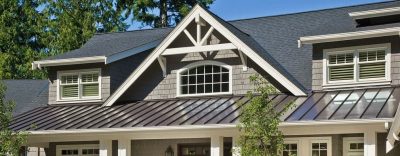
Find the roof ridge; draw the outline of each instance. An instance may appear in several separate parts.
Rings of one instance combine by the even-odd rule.
[[[330,10],[341,9],[348,8],[359,7],[363,6],[374,5],[388,3],[398,2],[398,0],[385,0],[387,1],[378,2],[374,2],[362,4],[358,4],[346,6],[337,7],[321,9],[305,11],[291,13],[279,14],[275,15],[271,15],[255,17],[239,19],[229,20],[226,22],[234,22],[239,21],[250,20],[264,18],[273,17],[286,16],[299,14],[303,14],[317,12],[325,11]]]
[[[93,35],[104,35],[109,34],[124,33],[134,32],[141,31],[148,31],[155,30],[166,29],[170,29],[175,27],[164,27],[162,28],[150,28],[142,29],[130,30],[126,31],[110,32],[106,32],[96,33]]]

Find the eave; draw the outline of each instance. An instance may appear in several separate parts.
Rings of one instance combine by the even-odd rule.
[[[391,8],[378,9],[372,10],[362,11],[356,12],[352,12],[348,15],[354,19],[360,19],[371,18],[383,16],[387,16],[391,15],[400,14],[400,7],[393,7]]]
[[[34,61],[32,64],[32,69],[34,70],[38,69],[42,69],[42,67],[58,66],[65,65],[73,65],[80,64],[97,63],[101,63],[106,62],[106,57],[104,56],[94,56],[92,57],[84,57],[78,58],[60,59],[50,60]]]
[[[388,36],[399,35],[400,37],[400,27],[391,27],[393,28],[376,29],[372,30],[360,31],[349,32],[343,33],[329,34],[323,35],[309,36],[301,37],[298,41],[299,47],[301,47],[301,45],[308,44],[324,43],[331,42],[341,41],[352,40],[370,38]]]

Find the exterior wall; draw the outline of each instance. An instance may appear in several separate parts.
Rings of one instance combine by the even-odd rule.
[[[323,90],[322,86],[323,82],[323,50],[326,49],[338,48],[345,47],[358,46],[376,44],[391,43],[391,75],[392,85],[399,85],[400,83],[400,38],[397,36],[390,36],[388,37],[383,37],[367,39],[363,39],[350,41],[342,41],[338,42],[326,43],[317,44],[313,46],[313,50],[312,73],[312,90]]]
[[[165,155],[165,150],[170,146],[173,148],[174,154],[176,156],[178,155],[178,144],[193,143],[210,143],[211,140],[209,138],[206,138],[202,139],[178,139],[158,140],[133,140],[131,146],[132,144],[132,156],[161,156]]]
[[[254,88],[251,84],[249,77],[257,73],[261,75],[281,91],[284,92],[286,91],[277,83],[266,73],[253,62],[248,59],[248,65],[249,67],[247,71],[243,71],[243,66],[239,56],[233,50],[227,50],[207,54],[191,53],[184,55],[167,56],[167,76],[164,78],[159,64],[156,60],[142,75],[128,90],[121,99],[121,101],[139,100],[146,99],[146,100],[157,99],[176,98],[177,71],[189,64],[200,61],[210,60],[224,63],[228,65],[232,66],[232,85],[233,95],[243,95]]]
[[[104,66],[104,63],[87,64],[75,65],[66,66],[50,67],[48,71],[49,78],[50,82],[49,87],[48,104],[60,104],[60,102],[57,102],[57,71],[77,70],[84,69],[101,68],[101,77],[102,75],[101,84],[101,91],[102,97],[101,102],[103,102],[118,88],[141,62],[149,54],[150,50],[149,51],[143,52],[135,55],[112,63]]]

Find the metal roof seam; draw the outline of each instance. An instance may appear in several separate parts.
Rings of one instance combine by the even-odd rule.
[[[348,99],[351,95],[352,93],[353,95],[354,91],[353,89],[342,102],[338,107],[328,118],[329,119],[331,119],[336,113],[343,105]]]
[[[342,91],[338,91],[340,92],[337,92],[335,96],[320,110],[313,118],[314,121],[324,110],[325,110],[327,106],[329,106],[332,102]]]
[[[110,115],[113,116],[118,113],[119,113],[121,109],[128,107],[130,106],[128,105],[123,105],[119,108],[117,108],[113,110],[106,115]],[[86,125],[87,128],[91,128],[97,124],[105,120],[103,119],[99,119],[102,118],[103,117],[101,117],[99,118],[98,118],[93,121],[88,125]],[[98,120],[100,121],[95,121]]]
[[[392,91],[391,92],[385,101],[385,103],[384,104],[378,112],[376,116],[374,117],[377,118],[378,117],[383,109],[386,105],[388,101],[390,98],[390,96],[395,92],[393,91],[397,88],[392,88]]]
[[[346,119],[350,114],[355,107],[358,103],[368,90],[369,89],[365,89],[361,96],[360,96],[354,104],[346,114],[343,119]]]
[[[371,100],[367,106],[364,110],[363,113],[359,116],[360,120],[364,115],[365,113],[373,102],[374,100],[381,91],[383,89],[380,88],[373,98]]]
[[[52,116],[52,117],[45,120],[46,121],[41,122],[40,126],[36,127],[36,129],[47,129],[45,128],[49,126],[48,125],[54,124],[54,123],[53,119],[56,118],[64,118],[68,115],[72,114],[77,111],[80,111],[86,107],[77,108],[72,107],[68,110],[66,110],[66,113],[57,114],[56,116]],[[76,109],[78,110],[75,110]]]
[[[57,130],[63,127],[69,127],[74,125],[78,122],[76,121],[79,121],[83,119],[79,117],[85,116],[98,110],[103,109],[102,107],[95,107],[86,112],[82,114],[78,114],[78,113],[70,118],[72,120],[73,118],[73,121],[62,124],[61,124],[58,126],[51,128],[52,129]],[[78,120],[75,119],[79,118],[78,119]]]
[[[250,100],[250,98],[249,98],[244,102],[242,103],[244,104],[239,105],[237,108],[232,111],[227,115],[221,119],[217,121],[217,124],[221,123],[221,122],[231,115],[233,113],[240,109],[243,105],[247,104]],[[232,122],[231,120],[230,123]]]
[[[198,111],[198,112],[185,120],[178,124],[181,125],[182,125],[191,119],[199,113],[211,106],[211,104],[207,106]],[[215,102],[220,100],[223,98],[217,98],[219,99],[214,101]]]
[[[196,109],[204,104],[211,99],[208,99],[202,102],[200,103],[202,104],[197,104],[199,105],[186,112],[180,115],[180,116],[168,123],[166,124],[169,125],[170,125],[175,122],[179,119],[180,119],[180,117],[184,116]]]
[[[164,115],[170,113],[168,112],[177,108],[182,105],[188,101],[190,100],[186,99],[184,99],[186,100],[182,102],[174,107],[170,108],[172,109],[163,113],[158,117],[143,125],[146,126],[156,121],[162,117]],[[153,124],[156,125],[156,124],[157,123]]]
[[[327,92],[323,93],[323,94],[317,101],[313,103],[311,107],[307,109],[307,111],[302,114],[304,115],[300,116],[301,117],[297,120],[302,120],[303,117],[317,104],[318,104],[318,102],[324,98],[328,92]]]
[[[207,112],[202,116],[193,122],[191,123],[193,124],[197,123],[199,121],[212,112],[218,108],[230,99],[227,99],[225,100],[219,104],[214,108],[210,111]]]
[[[161,106],[168,102],[169,101],[164,101],[159,104],[157,103],[158,106],[152,107],[153,108],[149,107],[151,108],[147,110],[142,110],[144,111],[143,113],[139,112],[141,113],[138,113],[138,114],[142,113],[141,114],[142,115],[139,115],[136,117],[132,119],[127,123],[124,125],[120,125],[123,126],[131,127],[136,124],[138,124],[134,122],[139,119],[148,113],[160,107],[159,106],[160,104]]]
[[[210,122],[212,120],[217,116],[219,115],[227,109],[234,105],[236,105],[237,101],[241,100],[242,98],[243,100],[243,97],[239,97],[238,99],[233,102],[223,110],[219,112],[214,115],[209,119],[205,122],[204,123],[206,124]]]

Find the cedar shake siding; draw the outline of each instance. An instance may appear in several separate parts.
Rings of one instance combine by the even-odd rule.
[[[322,43],[313,45],[313,49],[312,72],[312,90],[323,90],[322,83],[323,85],[323,53],[324,49],[343,48],[348,47],[359,46],[363,46],[377,44],[381,44],[390,43],[391,47],[391,64],[390,62],[391,68],[390,72],[391,74],[391,85],[393,86],[400,85],[400,40],[399,36],[390,36],[388,37],[383,37],[364,39],[345,41],[326,43]]]
[[[120,86],[133,71],[144,59],[149,54],[151,50],[149,50],[135,55],[112,63],[104,66],[104,63],[84,64],[77,65],[63,66],[52,67],[48,68],[48,76],[50,81],[49,88],[49,94],[48,98],[49,104],[60,104],[60,102],[57,102],[57,71],[62,71],[75,70],[101,68],[101,91],[102,97],[101,102],[103,102]]]
[[[282,92],[287,92],[287,90],[277,83],[271,77],[252,61],[248,58],[248,67],[247,71],[243,71],[243,67],[240,58],[236,52],[231,50],[226,50],[224,51],[204,54],[196,53],[192,53],[183,55],[167,56],[167,74],[165,78],[163,77],[161,68],[158,62],[154,62],[140,77],[137,82],[132,85],[128,90],[120,99],[120,101],[132,101],[143,100],[158,99],[175,98],[177,95],[176,82],[177,84],[177,71],[185,66],[196,62],[209,60],[223,63],[232,66],[232,95],[243,95],[254,89],[250,81],[249,77],[256,74],[260,74]]]

